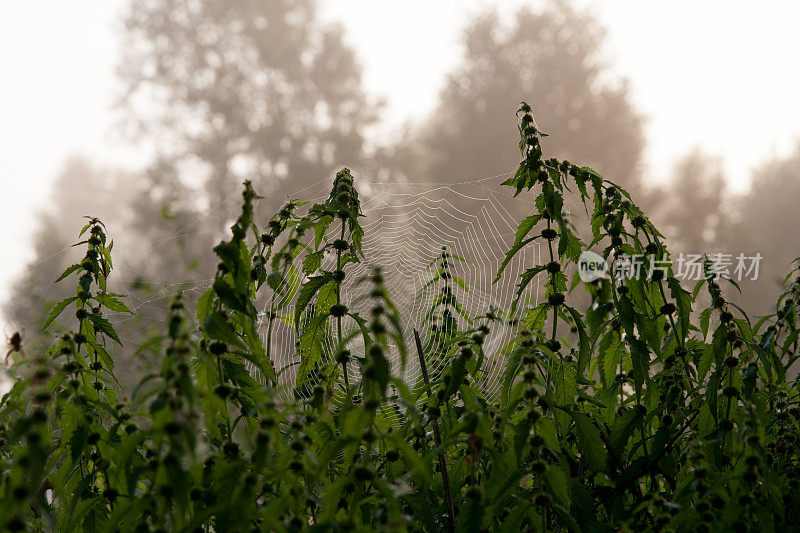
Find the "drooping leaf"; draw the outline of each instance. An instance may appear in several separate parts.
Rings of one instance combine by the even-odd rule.
[[[244,344],[234,330],[232,325],[220,311],[215,311],[208,316],[203,325],[204,328],[209,337],[239,348],[245,348]]]
[[[119,338],[111,323],[106,319],[100,316],[93,313],[89,313],[88,317],[98,330],[122,346],[122,343]]]
[[[565,306],[566,309],[572,317],[579,336],[578,343],[578,364],[577,371],[582,377],[589,364],[591,355],[591,345],[581,314],[575,309],[569,306]]]
[[[306,381],[310,373],[321,360],[322,356],[322,345],[326,330],[329,326],[328,316],[324,315],[320,315],[311,318],[303,328],[298,350],[301,360],[296,380],[297,387],[302,386]]]
[[[637,406],[637,407],[625,409],[617,415],[609,435],[610,442],[617,456],[621,457],[628,441],[643,419],[644,409]]]
[[[580,449],[583,456],[592,470],[597,473],[603,473],[607,471],[607,456],[600,431],[585,414],[577,411],[572,411],[572,417],[575,423],[575,429],[580,445]]]
[[[681,339],[685,339],[689,330],[693,298],[691,293],[686,290],[681,286],[680,281],[669,275],[667,282],[672,297],[677,303],[677,317],[679,324]]]
[[[325,272],[321,274],[310,278],[301,287],[297,301],[295,305],[295,322],[296,328],[299,328],[300,321],[300,317],[316,294],[322,287],[333,280],[333,272]]]

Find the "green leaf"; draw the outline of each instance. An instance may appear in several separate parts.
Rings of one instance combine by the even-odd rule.
[[[527,236],[541,219],[541,214],[536,214],[527,217],[520,223],[516,231],[514,243],[511,249],[507,252],[506,257],[498,271],[495,281],[499,280],[500,276],[511,259],[523,246],[533,239],[526,239]]]
[[[41,331],[46,330],[49,325],[60,315],[69,304],[77,300],[77,297],[71,297],[63,300],[58,303],[52,307],[46,319]]]
[[[466,360],[461,357],[457,357],[450,363],[450,374],[451,378],[445,390],[445,399],[449,398],[457,392],[462,384],[462,382],[466,373]]]
[[[646,315],[642,313],[637,313],[635,316],[635,323],[641,335],[654,352],[659,352],[661,347],[661,332],[658,320]]]
[[[580,479],[571,478],[569,486],[575,515],[580,517],[584,527],[587,531],[602,531],[604,528],[590,529],[596,522],[596,518],[595,503],[590,492],[582,483]]]
[[[646,344],[640,339],[632,338],[628,340],[631,351],[632,371],[636,393],[640,394],[644,384],[649,378],[650,355]]]
[[[277,383],[277,377],[271,361],[268,359],[265,348],[255,327],[254,321],[245,315],[239,315],[242,329],[245,341],[249,349],[249,352],[245,352],[244,357],[254,364],[258,368],[261,373],[273,383]]]
[[[310,274],[316,271],[320,268],[322,261],[324,250],[320,250],[313,253],[308,254],[303,261],[302,267],[304,274]]]
[[[98,330],[119,344],[122,345],[122,344],[118,336],[111,323],[106,319],[98,315],[91,313],[88,316],[88,317]]]
[[[712,374],[706,386],[706,406],[709,410],[716,424],[718,417],[718,399],[721,376],[721,370],[717,369]]]
[[[116,298],[123,295],[108,293],[106,294],[99,294],[93,297],[94,300],[110,310],[117,312],[133,313],[125,304]]]
[[[548,181],[543,186],[541,195],[536,200],[536,206],[539,210],[540,213],[547,212],[553,220],[562,220],[563,197],[555,189],[552,183]]]
[[[529,269],[528,269],[521,275],[521,279],[518,285],[517,291],[516,298],[515,302],[521,298],[522,294],[526,288],[535,277],[546,269],[546,265],[538,265],[534,267]]]
[[[565,306],[567,310],[573,318],[575,327],[578,331],[579,339],[579,352],[577,372],[582,377],[589,364],[591,355],[591,345],[581,314],[575,309],[569,306]]]
[[[82,269],[83,265],[81,264],[74,264],[70,266],[60,275],[60,276],[56,281],[56,283],[61,281],[66,278],[69,274],[77,270]]]
[[[500,278],[503,272],[513,257],[525,246],[536,239],[532,237],[521,241],[514,244],[510,250],[506,254],[506,256],[498,271],[493,283],[496,283]]]
[[[627,442],[643,419],[644,409],[640,407],[622,410],[615,419],[609,435],[611,445],[618,457],[622,456]]]
[[[697,366],[697,376],[701,383],[704,379],[710,368],[714,358],[713,346],[704,343],[703,348],[698,365]]]
[[[711,319],[711,309],[710,307],[704,310],[700,315],[700,329],[703,333],[703,340],[708,336],[708,324]]]
[[[503,182],[502,185],[511,186],[515,188],[515,197],[525,188],[526,184],[530,181],[529,178],[530,173],[526,161],[523,161],[519,166],[514,176]]]
[[[568,476],[560,466],[552,465],[545,471],[544,476],[551,490],[561,505],[566,508],[570,508],[570,499],[568,483]]]
[[[320,361],[322,356],[322,342],[329,324],[328,315],[320,315],[312,318],[305,326],[300,337],[300,342],[298,346],[298,350],[301,360],[296,379],[296,385],[299,387],[303,385],[307,379],[310,373]]]
[[[314,226],[315,236],[315,249],[319,249],[321,243],[328,228],[333,221],[333,216],[329,215],[323,215],[317,222]]]
[[[575,429],[580,445],[580,449],[583,456],[592,470],[597,473],[603,473],[607,471],[607,457],[600,431],[585,414],[574,410],[571,414],[575,424]]]
[[[566,226],[562,226],[561,229],[558,250],[558,255],[566,257],[572,261],[577,263],[580,255],[583,248],[583,244],[577,236],[570,231]]]
[[[552,419],[546,418],[542,418],[536,424],[536,429],[535,433],[543,438],[547,446],[555,450],[559,449],[561,445],[555,425]]]
[[[232,326],[221,312],[215,310],[205,321],[203,326],[207,334],[212,338],[240,348],[245,347],[241,340],[234,330]]]
[[[307,282],[301,287],[295,307],[295,325],[299,330],[300,321],[300,317],[317,292],[326,284],[333,280],[333,272],[324,272],[323,274],[309,278]]]
[[[676,300],[678,312],[677,316],[679,321],[681,338],[685,339],[689,330],[693,299],[691,294],[682,287],[679,281],[675,278],[670,276],[667,281],[671,296]]]
[[[86,342],[97,354],[101,360],[107,369],[114,369],[114,364],[113,360],[106,350],[103,345],[99,343],[95,340],[90,340]]]
[[[515,425],[513,441],[515,453],[518,461],[520,460],[526,444],[529,442],[533,423],[528,417],[524,417]]]
[[[519,372],[522,355],[522,349],[514,349],[505,359],[505,364],[501,381],[500,379],[501,395],[505,403],[509,403],[509,399],[510,391]]]
[[[70,452],[71,459],[73,463],[77,462],[83,452],[84,448],[86,447],[89,434],[89,430],[85,425],[81,424],[75,428],[69,440]]]
[[[624,345],[621,341],[617,341],[608,348],[603,355],[603,366],[602,364],[603,377],[607,386],[611,386],[615,382],[615,378],[618,372],[619,364],[622,359],[624,351]]]
[[[243,290],[239,287],[232,285],[230,275],[223,278],[216,278],[213,284],[213,289],[216,294],[224,305],[231,309],[244,313],[253,318],[256,316],[256,311],[252,303],[247,295],[247,289]]]
[[[356,256],[363,256],[362,247],[362,241],[364,234],[364,232],[360,225],[351,218],[350,221],[350,235],[352,243],[352,247],[354,248]]]
[[[714,361],[718,367],[721,367],[724,359],[727,353],[727,329],[723,324],[719,324],[712,337],[712,349],[714,357]]]
[[[196,307],[197,316],[200,323],[204,323],[212,311],[215,295],[213,288],[208,288],[198,300]]]
[[[375,380],[377,383],[381,396],[385,395],[386,389],[388,385],[390,377],[390,363],[383,353],[379,355],[370,355],[369,360],[372,364],[375,370]]]
[[[529,309],[525,317],[522,321],[531,331],[540,331],[542,328],[547,317],[547,314],[550,308],[548,302],[544,302],[533,309]]]

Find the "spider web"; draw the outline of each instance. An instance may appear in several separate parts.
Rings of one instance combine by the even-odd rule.
[[[371,305],[367,296],[372,286],[358,281],[370,274],[374,265],[382,267],[384,283],[399,313],[408,355],[405,367],[401,364],[398,346],[390,346],[387,354],[394,376],[399,376],[412,388],[421,384],[421,370],[414,342],[414,329],[418,330],[423,340],[434,341],[439,333],[431,330],[434,318],[429,314],[441,287],[430,283],[439,266],[432,265],[446,247],[450,254],[464,260],[451,260],[452,274],[463,280],[468,291],[453,284],[454,293],[467,318],[456,315],[460,328],[470,326],[468,319],[484,315],[492,308],[508,313],[516,294],[516,285],[522,272],[540,263],[539,244],[526,247],[511,260],[499,281],[494,280],[508,250],[513,243],[519,215],[511,214],[530,211],[530,201],[516,198],[504,191],[500,184],[508,174],[449,184],[412,183],[384,183],[352,171],[362,202],[364,237],[362,243],[364,258],[360,263],[346,265],[347,276],[342,284],[342,302],[351,311],[368,318]],[[299,336],[290,322],[277,320],[273,326],[272,351],[273,364],[279,373],[279,382],[296,395],[308,396],[318,376],[312,370],[305,385],[294,389],[300,361],[295,348]],[[502,348],[511,338],[513,328],[507,324],[520,316],[506,316],[506,321],[493,324],[483,344],[484,361],[480,387],[487,398],[495,397],[499,390],[503,365]],[[338,350],[334,335],[323,340],[321,368],[329,364]],[[446,366],[432,359],[431,354],[425,354],[427,370],[432,381],[437,380]],[[357,336],[347,345],[354,357],[363,356],[363,342]],[[312,192],[316,202],[325,200],[330,185],[327,180]],[[356,364],[348,366],[349,382],[354,383],[361,379]],[[331,254],[323,260],[323,268],[335,269],[335,255]],[[534,284],[526,293],[538,304],[538,285]],[[304,257],[303,253],[295,259],[295,267],[300,269]]]
[[[408,355],[405,367],[401,365],[399,348],[390,345],[387,355],[394,374],[412,388],[421,385],[421,371],[412,332],[418,330],[425,345],[436,340],[430,311],[440,287],[430,282],[439,267],[430,265],[441,255],[443,246],[453,255],[464,259],[452,261],[452,274],[463,279],[468,291],[453,285],[456,298],[468,318],[483,316],[494,307],[506,319],[493,323],[483,345],[484,361],[480,387],[487,399],[497,397],[504,363],[502,347],[511,339],[520,310],[515,317],[508,314],[515,298],[520,274],[544,261],[539,244],[534,242],[523,248],[509,263],[498,281],[494,281],[508,249],[512,246],[519,220],[533,210],[530,195],[515,197],[501,184],[511,173],[451,183],[383,182],[351,170],[361,199],[364,256],[361,262],[348,264],[341,292],[343,304],[363,317],[369,317],[371,304],[366,296],[372,288],[370,283],[357,282],[372,273],[373,265],[382,267],[385,285],[399,313]],[[138,320],[141,326],[120,335],[124,344],[141,342],[140,335],[165,321],[164,303],[178,291],[183,294],[186,307],[193,311],[196,300],[213,284],[213,278],[164,283],[142,273],[128,261],[122,260],[115,269],[115,286],[128,295],[127,303],[137,316],[115,316],[116,323]],[[270,356],[287,400],[308,395],[318,375],[312,370],[305,385],[296,387],[300,358],[297,352],[298,333],[289,321],[275,320]],[[331,178],[326,177],[290,196],[316,203],[325,201],[329,194]],[[196,234],[184,232],[191,222],[168,237],[152,241],[139,253],[143,254]],[[332,335],[324,340],[320,367],[330,364],[338,348]],[[527,305],[538,305],[541,284],[536,279],[526,290],[523,300]],[[424,354],[431,381],[437,380],[446,366]],[[355,358],[363,355],[363,344],[357,335],[347,346]],[[153,290],[146,298],[133,289],[143,278]],[[238,206],[241,200],[237,194],[211,210]],[[361,380],[356,364],[347,366],[351,384]],[[334,269],[335,255],[327,254],[321,268]],[[455,315],[461,328],[480,325],[460,316]],[[259,330],[266,342],[266,322],[263,307]],[[299,272],[305,255],[300,253],[293,265]],[[355,331],[356,323],[345,320],[345,330]],[[117,235],[118,247],[125,250],[125,237]],[[66,248],[39,263],[50,261],[65,252]],[[568,211],[578,202],[571,202],[564,208]],[[281,312],[293,316],[292,307]]]

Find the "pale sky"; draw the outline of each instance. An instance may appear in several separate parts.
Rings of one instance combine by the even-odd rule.
[[[725,172],[735,190],[745,190],[751,169],[770,157],[787,153],[800,134],[800,104],[797,99],[800,77],[796,56],[800,48],[800,3],[774,0],[757,2],[689,0],[654,1],[630,0],[583,1],[608,28],[608,60],[617,73],[630,79],[635,106],[647,115],[647,178],[659,181],[667,177],[670,163],[696,145],[723,159]],[[0,0],[0,213],[0,300],[11,282],[31,258],[30,243],[37,211],[46,208],[50,185],[68,155],[82,153],[103,166],[133,166],[142,160],[141,152],[123,143],[114,133],[114,68],[118,52],[119,16],[125,0]],[[473,0],[321,0],[324,19],[341,22],[365,69],[365,85],[372,96],[385,98],[385,130],[399,126],[407,119],[423,117],[434,105],[447,71],[459,62],[461,29],[471,16],[490,3]],[[508,0],[501,3],[509,13],[524,1]]]

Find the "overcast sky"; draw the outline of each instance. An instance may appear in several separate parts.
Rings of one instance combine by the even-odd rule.
[[[697,144],[723,158],[726,173],[736,191],[746,188],[750,170],[764,160],[787,152],[800,135],[800,104],[797,99],[800,77],[796,57],[800,47],[800,3],[775,0],[754,2],[689,0],[653,1],[607,0],[585,2],[608,28],[608,60],[617,73],[630,78],[635,105],[647,115],[648,179],[665,180],[669,163]],[[3,254],[0,263],[0,299],[4,299],[8,285],[29,260],[36,210],[45,209],[50,185],[67,155],[78,153],[109,166],[133,166],[142,160],[140,153],[121,143],[113,130],[114,68],[118,51],[119,13],[125,0],[0,0],[0,228]],[[387,127],[399,126],[405,119],[421,117],[433,107],[447,71],[459,62],[459,35],[467,20],[489,2],[469,0],[323,0],[323,17],[343,22],[349,43],[355,47],[365,71],[365,82],[369,93],[386,99],[385,118]],[[506,11],[526,1],[502,1]]]

